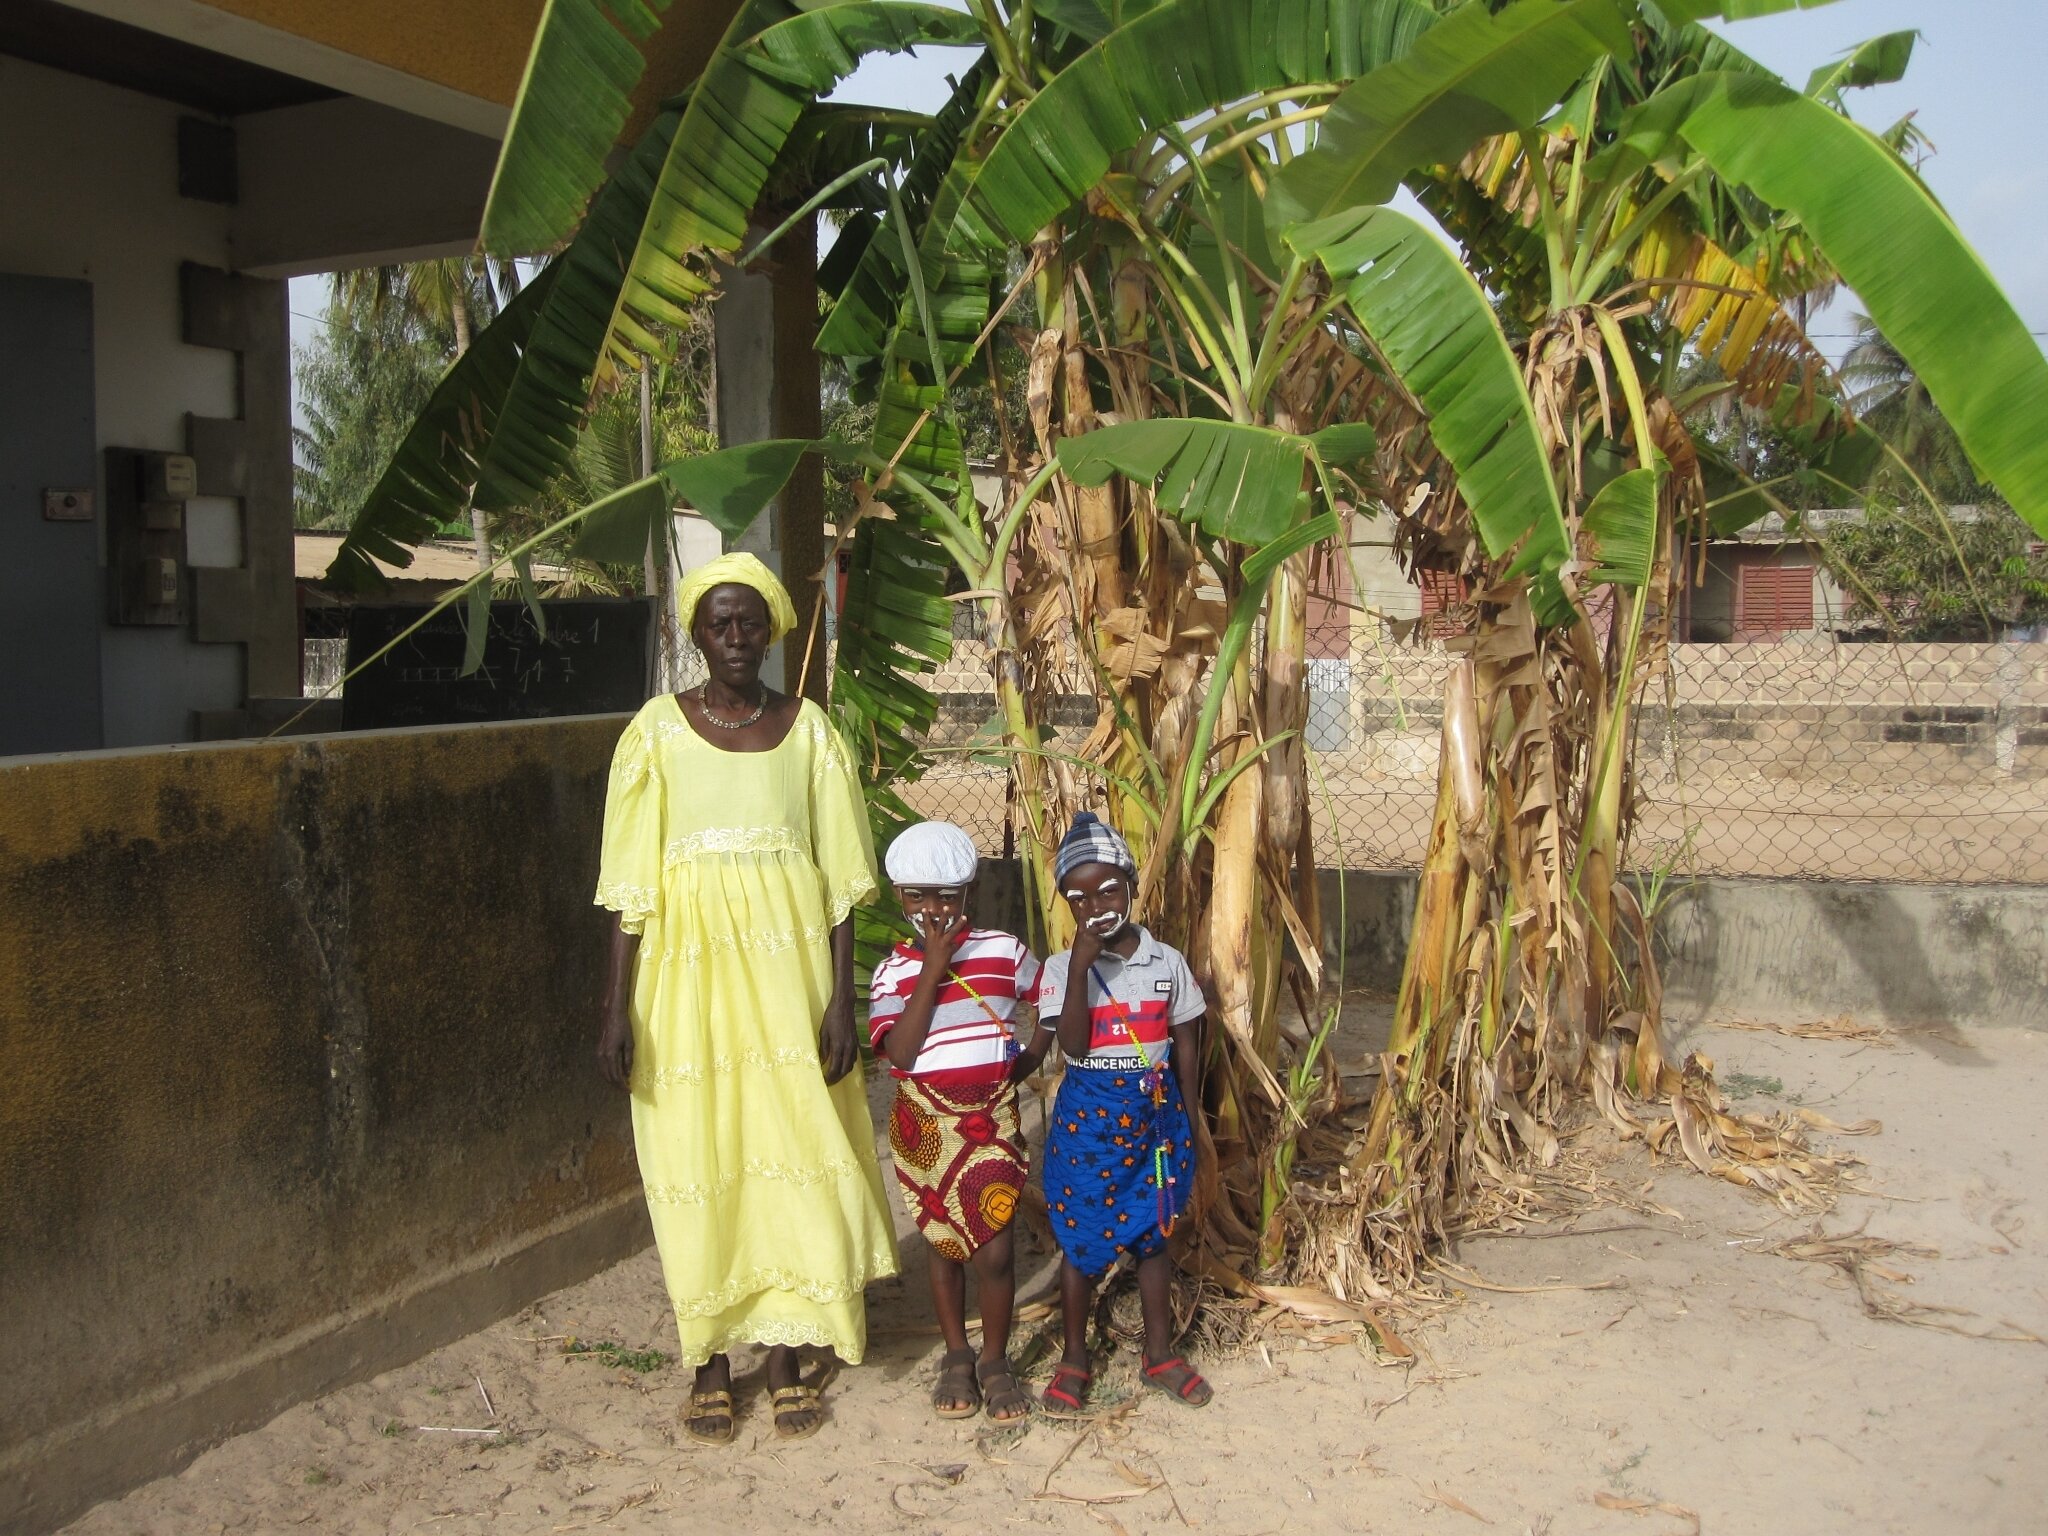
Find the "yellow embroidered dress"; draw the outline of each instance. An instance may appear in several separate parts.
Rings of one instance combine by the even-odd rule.
[[[766,753],[727,752],[700,738],[670,694],[645,704],[618,741],[609,781],[596,900],[641,937],[633,986],[632,1112],[639,1164],[686,1366],[740,1343],[831,1345],[848,1364],[861,1360],[865,1341],[864,1284],[897,1271],[895,1248],[859,1069],[827,1089],[818,1057],[818,1030],[832,990],[829,931],[876,888],[870,834],[851,760],[820,708],[806,700],[784,741]]]

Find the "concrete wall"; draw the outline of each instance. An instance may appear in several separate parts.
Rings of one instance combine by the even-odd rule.
[[[589,1059],[605,931],[590,901],[606,764],[620,718],[577,720],[0,762],[0,1190],[0,1530],[39,1530],[313,1394],[401,1362],[614,1261],[647,1241],[624,1100],[600,1084]]]
[[[171,103],[0,56],[0,208],[0,272],[87,280],[92,288],[97,445],[186,451],[186,417],[232,418],[240,414],[236,358],[228,352],[186,344],[182,337],[180,263],[229,266],[229,209],[178,196],[175,134],[181,110]],[[190,739],[193,711],[237,707],[244,697],[241,648],[198,644],[180,629],[102,627],[100,640],[103,710],[101,745],[110,747]],[[203,498],[188,505],[188,536],[195,555],[225,564],[239,563],[239,507],[227,498]],[[35,580],[34,571],[0,571],[0,585]],[[0,507],[8,519],[41,516],[37,506]]]
[[[1668,1012],[1679,1022],[1745,1017],[1797,1023],[1845,1016],[1915,1029],[1955,1026],[2048,1028],[2048,888],[1702,880],[1677,891],[1659,926]]]
[[[1657,930],[1668,1017],[1676,1028],[1729,1017],[1804,1023],[1842,1016],[1914,1029],[1960,1026],[2048,1028],[2048,887],[1939,886],[1705,879],[1673,887]],[[1346,985],[1392,991],[1400,979],[1418,883],[1413,873],[1322,872],[1325,961],[1344,960]]]

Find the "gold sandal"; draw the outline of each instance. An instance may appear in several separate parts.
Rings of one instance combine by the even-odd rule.
[[[682,1430],[686,1437],[699,1443],[722,1446],[731,1443],[737,1433],[733,1394],[729,1389],[709,1392],[693,1392],[683,1415]],[[722,1428],[700,1429],[692,1426],[705,1423],[722,1424]]]
[[[769,1395],[776,1436],[785,1440],[798,1440],[816,1433],[823,1425],[820,1392],[814,1387],[799,1384],[771,1390]],[[809,1424],[801,1427],[792,1427],[785,1421],[805,1412],[813,1416]]]

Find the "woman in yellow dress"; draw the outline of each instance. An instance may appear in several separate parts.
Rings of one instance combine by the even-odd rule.
[[[767,1374],[776,1433],[794,1439],[823,1422],[816,1391],[802,1384],[796,1345],[828,1346],[851,1365],[865,1352],[864,1285],[897,1272],[896,1254],[858,1062],[854,1020],[852,909],[876,890],[870,830],[848,752],[816,704],[772,692],[759,678],[768,647],[796,625],[790,596],[752,555],[731,554],[693,573],[677,596],[710,671],[702,688],[650,700],[621,735],[609,780],[596,902],[615,914],[598,1062],[608,1080],[630,1092],[639,1165],[685,1363],[697,1369],[683,1430],[698,1441],[728,1443],[736,1429],[728,1349],[743,1342],[769,1346]]]

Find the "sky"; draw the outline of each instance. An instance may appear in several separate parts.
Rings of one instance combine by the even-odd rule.
[[[2048,0],[1841,0],[1815,9],[1722,26],[1731,41],[1800,87],[1812,70],[1877,35],[1917,28],[1922,35],[1911,69],[1899,84],[1848,94],[1856,118],[1879,130],[1910,112],[1937,149],[1922,173],[1964,234],[1978,250],[2031,330],[2048,337],[2048,156],[2027,149],[2020,111],[2040,88],[2041,64],[2048,59]],[[872,57],[842,85],[835,98],[933,111],[946,99],[946,74],[965,68],[970,50],[928,48],[916,57]],[[319,330],[326,280],[312,277],[291,283],[294,341],[303,344]],[[1814,320],[1814,340],[1830,355],[1839,356],[1848,343],[1857,302],[1848,294]]]

